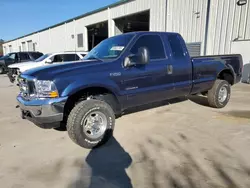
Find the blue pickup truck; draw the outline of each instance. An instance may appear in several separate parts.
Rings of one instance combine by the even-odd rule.
[[[125,110],[142,105],[174,98],[202,93],[206,96],[211,107],[220,108],[225,107],[230,98],[231,86],[237,83],[241,80],[242,72],[242,59],[241,55],[228,55],[216,56],[190,57],[183,39],[180,34],[176,33],[160,32],[133,32],[112,37],[105,40],[100,43],[85,56],[83,61],[78,63],[68,63],[32,69],[25,72],[18,78],[19,86],[21,91],[17,98],[21,110],[22,118],[27,119],[42,128],[66,129],[71,139],[77,144],[85,148],[93,148],[103,144],[111,137],[115,124],[115,119],[121,116]]]

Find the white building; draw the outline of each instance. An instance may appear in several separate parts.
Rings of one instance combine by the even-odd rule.
[[[208,55],[217,54],[240,53],[243,55],[244,63],[250,63],[250,54],[248,49],[250,49],[250,2],[246,0],[124,0],[103,8],[96,10],[57,24],[39,31],[8,41],[4,45],[4,53],[16,51],[40,51],[44,53],[60,51],[85,51],[89,50],[100,41],[108,37],[127,32],[141,30],[179,32],[184,38],[188,44],[188,48],[192,55]]]

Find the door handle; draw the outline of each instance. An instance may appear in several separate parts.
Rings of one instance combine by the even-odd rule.
[[[173,66],[171,65],[167,65],[167,72],[168,74],[172,74],[173,72]]]

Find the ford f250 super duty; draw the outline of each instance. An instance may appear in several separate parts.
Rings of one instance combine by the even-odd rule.
[[[77,144],[86,148],[92,148],[100,145],[106,142],[112,134],[115,124],[115,119],[123,114],[124,111],[133,107],[178,97],[198,94],[202,93],[206,96],[211,107],[218,108],[225,107],[229,100],[231,91],[231,86],[237,83],[241,80],[242,70],[242,59],[241,55],[228,55],[216,56],[190,57],[183,39],[180,34],[176,33],[158,32],[133,32],[112,37],[103,41],[94,48],[85,56],[83,62],[73,63],[68,63],[32,69],[22,73],[18,80],[21,91],[17,98],[21,112],[23,118],[31,121],[41,128],[48,128],[61,129],[66,128],[71,139]]]

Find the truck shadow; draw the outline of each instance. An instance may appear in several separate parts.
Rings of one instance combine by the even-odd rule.
[[[202,187],[225,188],[233,188],[250,187],[250,183],[249,179],[250,173],[250,169],[242,159],[234,153],[234,150],[224,147],[219,150],[207,152],[201,151],[204,157],[200,158],[196,157],[184,147],[174,140],[171,140],[163,145],[154,140],[150,139],[149,142],[139,146],[140,155],[136,157],[131,167],[133,176],[133,182],[140,182],[137,178],[145,179],[147,187],[158,188],[164,187],[169,188],[198,188]],[[163,151],[165,152],[168,150],[167,158],[163,156]],[[142,171],[145,177],[141,178]],[[138,185],[134,187],[140,187]]]
[[[207,107],[210,107],[206,96],[196,95],[191,95],[187,97],[189,98],[188,99],[193,102],[200,105]]]
[[[132,162],[132,158],[130,156],[117,141],[113,136],[110,141],[103,146],[99,148],[91,150],[86,159],[84,163],[88,166],[87,168],[91,170],[91,177],[86,177],[86,168],[83,166],[81,166],[81,169],[78,174],[79,178],[68,185],[68,188],[101,188],[99,187],[106,188],[132,188],[131,181],[126,172],[126,168],[128,168]],[[76,163],[81,165],[81,161],[80,163],[76,161]]]
[[[250,119],[250,111],[245,110],[247,111],[241,110],[234,110],[230,111],[222,112],[220,113],[227,116],[230,116],[238,118]]]
[[[173,104],[183,102],[189,100],[185,97],[178,97],[180,98],[176,98],[168,100],[161,101],[143,105],[136,107],[131,108],[125,111],[123,115],[127,115],[138,112],[145,111],[151,109],[160,107]]]

